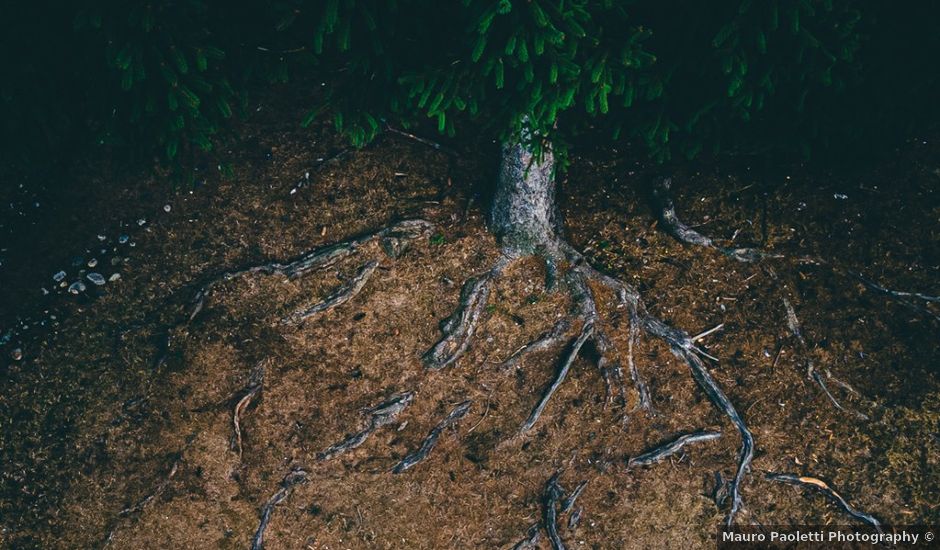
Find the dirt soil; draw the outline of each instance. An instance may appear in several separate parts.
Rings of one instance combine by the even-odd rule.
[[[294,116],[264,106],[221,151],[232,164],[231,174],[203,165],[193,189],[171,185],[166,175],[135,175],[99,164],[75,176],[77,182],[26,214],[35,192],[13,187],[0,279],[3,331],[12,331],[0,350],[0,546],[7,548],[249,548],[264,508],[293,467],[308,473],[272,510],[264,548],[508,548],[542,517],[544,484],[557,471],[566,490],[587,479],[578,525],[560,531],[570,548],[709,548],[726,511],[713,498],[717,471],[727,480],[733,472],[740,438],[662,343],[644,337],[637,352],[639,370],[649,382],[655,416],[634,409],[638,397],[628,384],[626,407],[606,406],[604,382],[589,357],[580,358],[528,437],[507,444],[557,371],[559,348],[529,355],[515,369],[499,369],[502,360],[548,328],[570,308],[565,293],[546,293],[539,261],[518,261],[499,279],[471,348],[454,366],[430,373],[419,359],[440,337],[439,323],[455,308],[463,281],[491,266],[499,250],[484,226],[482,196],[496,169],[493,144],[455,142],[447,152],[389,133],[364,150],[346,152],[330,129],[299,130]],[[854,520],[817,493],[763,479],[767,471],[806,474],[825,479],[854,505],[889,524],[940,524],[940,391],[937,304],[919,301],[926,311],[909,308],[845,275],[851,269],[889,288],[940,294],[940,147],[916,139],[871,170],[830,172],[797,166],[751,166],[745,158],[721,164],[672,166],[678,211],[689,224],[727,244],[758,247],[786,257],[743,264],[711,250],[686,247],[659,231],[641,188],[659,171],[611,148],[579,147],[562,185],[561,201],[569,238],[597,267],[640,288],[652,313],[694,335],[724,323],[700,343],[720,361],[708,367],[755,433],[757,455],[742,488],[745,509],[737,522],[756,525],[851,524]],[[427,218],[437,229],[391,260],[374,243],[330,269],[291,280],[278,276],[249,275],[216,287],[196,321],[181,326],[194,290],[206,276],[254,263],[287,258],[411,217]],[[416,394],[392,424],[380,427],[360,447],[323,462],[316,455],[366,424],[364,409],[405,390]],[[282,317],[331,293],[372,258],[380,267],[355,299],[297,326],[281,324]],[[693,445],[653,467],[628,468],[625,460],[681,433],[703,428],[722,429],[721,439]],[[444,433],[427,459],[402,474],[389,473],[457,403],[472,400],[469,415]],[[70,283],[80,275],[73,256],[84,266],[95,255],[104,277],[118,271],[122,278],[75,296],[54,285],[52,274],[65,268]],[[628,322],[611,297],[599,289],[602,320],[624,359]],[[828,379],[841,411],[805,375],[808,361],[854,388],[856,394]],[[784,297],[793,304],[808,344],[803,350],[788,330]],[[241,450],[232,422],[240,402]],[[259,381],[261,391],[241,401]]]

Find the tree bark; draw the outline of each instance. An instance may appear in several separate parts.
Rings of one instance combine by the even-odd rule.
[[[542,252],[552,253],[559,234],[560,217],[555,200],[555,170],[553,154],[549,146],[543,147],[541,155],[537,155],[524,138],[505,143],[502,147],[500,165],[494,197],[490,213],[490,228],[498,238],[505,254],[512,258]]]

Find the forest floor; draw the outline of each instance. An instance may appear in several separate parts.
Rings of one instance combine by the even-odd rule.
[[[578,501],[581,522],[559,530],[570,548],[710,548],[726,512],[713,499],[717,471],[728,480],[735,466],[739,437],[662,343],[645,337],[636,351],[638,368],[649,384],[655,416],[633,409],[638,399],[628,383],[626,406],[606,405],[604,382],[589,357],[580,357],[528,437],[507,443],[555,375],[560,349],[531,354],[511,370],[498,367],[511,353],[544,331],[569,307],[563,293],[546,293],[538,261],[515,263],[497,283],[471,349],[454,366],[431,372],[420,358],[441,336],[439,324],[456,306],[463,280],[492,266],[498,247],[485,229],[479,192],[495,175],[496,150],[491,144],[457,143],[445,152],[390,132],[363,150],[349,152],[329,129],[298,130],[295,118],[265,106],[242,124],[238,137],[219,150],[232,162],[230,175],[203,165],[194,188],[173,187],[166,176],[130,175],[113,167],[92,166],[52,192],[31,184],[5,187],[0,277],[0,479],[0,548],[249,548],[267,503],[276,502],[264,535],[265,548],[509,548],[542,518],[545,484],[556,471],[565,489],[589,481]],[[687,223],[724,242],[786,255],[746,265],[708,249],[686,247],[660,231],[640,190],[658,170],[608,148],[577,148],[560,196],[569,239],[601,269],[638,287],[652,313],[693,335],[723,325],[698,342],[719,361],[708,367],[752,429],[758,451],[742,489],[741,525],[851,524],[855,521],[819,494],[764,479],[766,472],[802,473],[824,479],[853,505],[892,525],[940,524],[940,306],[919,300],[916,310],[845,275],[853,270],[891,289],[940,294],[940,145],[915,139],[870,170],[833,172],[797,167],[750,168],[746,162],[673,167],[676,205]],[[194,292],[205,276],[255,263],[284,259],[412,217],[425,218],[437,227],[393,260],[371,244],[333,268],[290,280],[280,276],[250,275],[216,286],[196,320],[183,324]],[[415,392],[411,404],[357,448],[326,461],[317,454],[365,425],[367,409],[397,392]],[[373,257],[380,265],[358,297],[299,325],[281,324],[282,317],[331,293]],[[677,435],[703,428],[723,430],[721,439],[696,444],[652,467],[628,467],[626,460]],[[458,403],[472,401],[466,417],[445,431],[427,459],[399,475],[390,472]],[[622,357],[628,324],[608,295],[598,305]],[[51,278],[61,269],[69,285],[90,271],[121,278],[73,295]],[[808,360],[858,391],[828,384],[842,411],[805,375]],[[801,321],[806,347],[791,335],[784,298]],[[305,479],[277,497],[286,475],[302,467]]]

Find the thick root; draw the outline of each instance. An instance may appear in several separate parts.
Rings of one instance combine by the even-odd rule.
[[[534,427],[554,394],[565,380],[574,361],[587,343],[591,342],[598,355],[597,363],[608,386],[608,396],[612,393],[609,385],[612,378],[622,381],[619,364],[612,360],[612,347],[602,328],[596,300],[589,281],[613,290],[622,308],[629,312],[630,326],[628,362],[631,377],[639,395],[639,406],[648,411],[652,409],[649,393],[632,358],[640,333],[644,332],[665,342],[675,356],[687,364],[693,378],[720,412],[728,418],[740,433],[741,441],[736,470],[727,490],[732,501],[726,522],[730,525],[742,505],[740,488],[754,454],[754,438],[734,406],[705,367],[700,356],[718,361],[696,345],[695,340],[683,331],[671,327],[648,313],[637,290],[625,283],[603,274],[589,265],[581,254],[562,241],[557,241],[550,248],[559,252],[553,263],[570,265],[564,278],[573,300],[572,320],[581,323],[577,335],[563,354],[555,376],[514,437],[502,442],[502,446],[524,435]],[[458,308],[442,324],[443,338],[423,356],[429,369],[440,369],[455,362],[467,349],[483,314],[492,284],[508,263],[505,255],[495,267],[481,277],[470,279],[464,286]],[[555,324],[552,330],[516,351],[502,365],[515,365],[526,353],[547,349],[559,343],[572,323],[567,322]],[[718,437],[711,433],[680,442],[675,450],[691,441]]]
[[[295,312],[283,320],[283,324],[298,324],[320,313],[328,311],[345,303],[357,295],[364,287],[378,266],[378,262],[370,261],[359,269],[355,276],[351,278],[349,282],[343,285],[323,300],[311,306]]]

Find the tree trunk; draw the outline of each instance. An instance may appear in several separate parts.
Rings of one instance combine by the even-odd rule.
[[[544,147],[541,156],[537,156],[524,139],[504,143],[502,148],[500,166],[490,216],[490,228],[497,236],[504,252],[511,257],[527,255],[553,248],[559,233],[560,216],[555,200],[554,158],[550,147]]]

